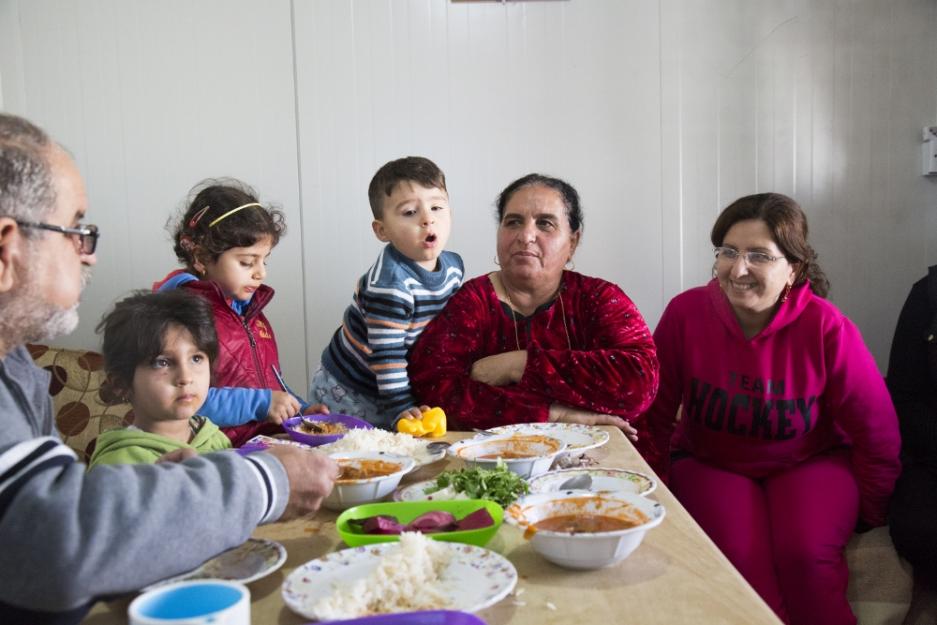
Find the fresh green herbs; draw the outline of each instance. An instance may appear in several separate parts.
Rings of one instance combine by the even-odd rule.
[[[495,469],[484,469],[476,467],[445,471],[438,475],[435,483],[426,489],[425,493],[430,494],[451,486],[456,493],[462,493],[471,499],[485,499],[494,501],[503,507],[507,507],[521,495],[529,492],[529,484],[516,474],[508,470],[500,460]]]

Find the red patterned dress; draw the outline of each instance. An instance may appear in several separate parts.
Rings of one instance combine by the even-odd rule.
[[[547,420],[551,404],[556,403],[585,410],[620,416],[630,421],[639,431],[638,449],[650,463],[658,453],[649,447],[651,436],[640,436],[644,431],[642,413],[650,406],[658,386],[658,361],[651,333],[635,305],[615,284],[565,270],[558,296],[527,317],[513,312],[499,300],[487,274],[466,282],[425,330],[409,353],[408,370],[419,403],[442,406],[455,426],[462,429]],[[471,365],[481,358],[519,349],[527,350],[527,364],[522,378],[517,384],[494,386],[470,380]]]

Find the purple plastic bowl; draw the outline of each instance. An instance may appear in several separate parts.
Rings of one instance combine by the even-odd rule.
[[[284,429],[293,440],[312,446],[317,446],[333,442],[343,437],[343,434],[312,434],[304,432],[299,429],[303,416],[295,416],[283,422]],[[325,422],[341,423],[350,429],[356,428],[373,429],[373,425],[364,420],[354,416],[339,414],[316,414],[312,415],[305,415],[306,419]]]
[[[331,623],[340,623],[344,625],[486,625],[485,621],[474,615],[464,612],[444,610],[389,614],[372,616],[349,620],[320,622],[306,625],[327,625]]]

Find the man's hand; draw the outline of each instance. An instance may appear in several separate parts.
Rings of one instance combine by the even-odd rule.
[[[579,423],[589,425],[610,425],[618,427],[633,442],[638,441],[638,432],[628,421],[618,416],[592,412],[557,404],[552,404],[549,411],[549,421],[556,422]]]
[[[287,520],[312,513],[318,510],[324,498],[330,493],[339,474],[339,468],[336,462],[324,454],[314,451],[308,451],[285,445],[275,445],[263,452],[275,456],[285,468],[289,482],[290,492],[288,504],[280,520]]]
[[[281,424],[288,419],[300,413],[300,404],[298,400],[289,393],[282,391],[271,391],[271,400],[267,415],[267,419],[272,422],[277,424]]]
[[[519,382],[523,375],[527,361],[527,350],[516,350],[481,358],[473,363],[470,373],[470,378],[475,381],[495,386],[501,386]]]

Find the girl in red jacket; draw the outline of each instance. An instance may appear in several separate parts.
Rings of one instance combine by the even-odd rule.
[[[300,401],[281,389],[274,370],[279,371],[278,352],[274,331],[262,311],[274,296],[274,290],[263,283],[266,276],[266,259],[285,231],[284,215],[280,210],[264,206],[250,187],[236,180],[206,181],[193,188],[194,196],[173,233],[175,254],[185,268],[171,273],[153,288],[158,291],[182,287],[198,293],[212,304],[219,343],[219,353],[214,369],[213,388],[200,412],[222,427],[234,446],[239,446],[257,434],[281,432],[279,423],[300,412]],[[318,404],[307,410],[315,412],[328,412],[324,406]]]

